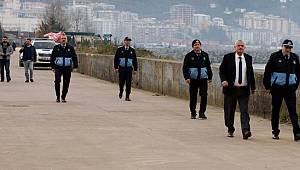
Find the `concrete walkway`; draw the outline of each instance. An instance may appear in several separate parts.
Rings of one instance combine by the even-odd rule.
[[[208,120],[191,120],[188,109],[188,101],[162,96],[155,96],[149,92],[133,89],[132,102],[126,102],[118,99],[117,94],[118,86],[114,84],[78,74],[73,74],[69,96],[67,97],[68,103],[55,103],[55,97],[53,79],[53,73],[49,70],[35,70],[35,83],[24,84],[24,69],[18,68],[15,60],[12,69],[12,81],[8,83],[0,83],[0,170],[100,170],[107,169],[134,170],[139,169],[156,170],[161,169],[180,170],[249,169],[295,170],[300,168],[300,142],[294,142],[291,127],[287,125],[281,125],[281,138],[278,142],[271,139],[270,121],[252,116],[251,123],[253,136],[249,141],[242,140],[239,118],[236,118],[236,138],[227,138],[223,120],[223,113],[222,108],[209,107],[207,112]]]

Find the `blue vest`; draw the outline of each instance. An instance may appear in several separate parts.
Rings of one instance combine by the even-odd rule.
[[[202,67],[204,68],[189,68],[190,78],[193,79],[198,79],[198,74],[199,76],[199,78],[202,79],[207,79],[208,77],[207,71],[206,67]],[[200,76],[199,74],[200,72]]]
[[[287,73],[283,73],[273,72],[271,75],[271,85],[285,86],[286,85],[290,86],[295,85],[296,85],[297,79],[296,74],[289,74],[289,77],[287,78]],[[287,80],[288,78],[288,85],[286,79]]]
[[[119,66],[124,67],[128,66],[126,67],[132,67],[133,65],[133,59],[127,58],[127,64],[126,62],[126,58],[119,58]]]
[[[55,61],[54,62],[55,65],[63,67],[63,66],[68,67],[70,67],[72,64],[72,58],[60,57],[56,57]]]

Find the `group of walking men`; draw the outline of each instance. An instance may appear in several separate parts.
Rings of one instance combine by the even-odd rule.
[[[223,60],[219,68],[219,74],[224,96],[224,115],[225,125],[228,130],[227,137],[234,137],[235,128],[234,123],[235,111],[237,103],[239,103],[241,124],[243,139],[247,139],[252,136],[250,125],[250,119],[248,109],[249,96],[256,92],[254,73],[252,63],[252,56],[245,53],[245,43],[241,40],[237,40],[234,45],[235,52],[224,55]],[[293,127],[294,139],[296,141],[300,140],[300,130],[298,122],[298,116],[296,112],[296,91],[298,87],[300,79],[300,65],[298,55],[292,52],[293,42],[287,39],[282,44],[282,48],[271,55],[265,69],[263,83],[267,93],[272,94],[272,129],[273,139],[278,140],[280,131],[279,128],[279,114],[283,99],[285,100]],[[193,50],[185,56],[182,69],[184,78],[189,87],[190,99],[190,107],[191,119],[197,119],[197,114],[196,109],[198,92],[201,98],[199,114],[199,119],[207,119],[205,114],[207,105],[208,85],[212,80],[213,75],[210,62],[209,55],[201,49],[201,40],[196,39],[192,43]],[[63,35],[60,39],[60,44],[55,46],[51,55],[51,65],[52,69],[55,74],[55,80],[56,102],[66,102],[66,98],[70,84],[71,72],[78,67],[78,61],[76,53],[73,47],[67,43],[67,36]],[[125,98],[126,101],[131,101],[130,96],[131,90],[132,74],[136,73],[138,66],[135,49],[130,46],[131,39],[126,36],[123,42],[123,46],[117,49],[114,60],[114,70],[119,73],[119,98],[123,98],[124,87],[126,83]],[[33,64],[36,60],[37,55],[35,49],[31,44],[31,39],[27,39],[25,44],[20,50],[23,54],[23,60],[25,71],[26,82],[33,81]],[[0,61],[1,81],[4,81],[4,67],[6,70],[7,82],[11,81],[9,69],[10,57],[13,52],[13,48],[9,45],[7,37],[4,37],[0,46]],[[62,95],[60,92],[61,77],[63,77],[63,84]],[[30,74],[28,72],[29,68]]]
[[[71,75],[71,72],[78,67],[78,61],[77,56],[75,50],[71,45],[67,44],[68,41],[67,36],[64,35],[60,37],[60,43],[54,47],[51,56],[50,61],[50,65],[55,75],[55,80],[56,102],[61,102],[65,103],[69,87]],[[37,53],[35,48],[32,44],[32,40],[28,37],[22,47],[18,52],[23,53],[21,59],[23,63],[25,71],[25,83],[34,82],[33,75],[33,71],[34,63],[37,59]],[[11,81],[10,70],[10,57],[13,53],[13,49],[12,45],[10,45],[8,41],[8,37],[4,36],[0,45],[0,62],[1,82],[4,82],[4,68],[6,72],[7,83]],[[62,95],[60,89],[61,77],[63,77],[63,82]]]
[[[235,111],[237,103],[239,104],[241,125],[243,139],[247,139],[252,136],[250,125],[250,119],[248,110],[249,94],[254,94],[256,90],[254,73],[252,63],[252,56],[245,53],[245,43],[241,40],[237,40],[234,45],[235,52],[224,55],[223,60],[219,68],[219,75],[221,80],[221,84],[223,88],[224,100],[224,115],[225,125],[228,130],[227,137],[234,137],[235,128],[234,123]],[[279,51],[272,53],[265,68],[263,83],[267,93],[272,95],[272,138],[278,141],[280,132],[279,127],[279,114],[283,99],[285,100],[293,127],[294,139],[296,141],[300,140],[300,130],[298,122],[298,116],[296,112],[296,91],[298,87],[300,78],[300,67],[299,58],[296,54],[292,52],[293,44],[291,40],[287,39],[282,43],[282,47]],[[190,105],[191,119],[196,119],[197,114],[196,109],[198,90],[201,100],[199,114],[199,119],[207,119],[205,114],[207,102],[208,83],[210,83],[212,79],[212,73],[208,54],[201,49],[201,44],[200,40],[194,40],[192,43],[193,50],[185,56],[183,64],[183,75],[188,85],[189,83],[190,101]]]

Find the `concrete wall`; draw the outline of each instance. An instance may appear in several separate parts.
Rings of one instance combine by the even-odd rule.
[[[188,91],[188,86],[185,82],[182,73],[182,62],[143,58],[138,58],[138,64],[139,68],[137,74],[133,76],[133,87],[165,95],[188,99],[189,96]],[[89,54],[79,54],[79,63],[80,61],[78,72],[101,79],[113,82],[117,82],[118,75],[113,70],[113,60],[114,56]],[[266,94],[262,84],[263,72],[257,72],[255,73],[257,88],[257,93],[250,98],[249,109],[251,114],[255,114],[265,118],[270,118],[271,110],[271,96]],[[208,100],[209,105],[223,107],[223,95],[218,72],[218,66],[213,66],[213,82],[209,85]],[[282,110],[283,113],[287,113],[285,105]]]

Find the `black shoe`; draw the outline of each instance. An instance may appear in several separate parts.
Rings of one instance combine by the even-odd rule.
[[[29,80],[26,80],[25,83],[29,83]]]
[[[11,80],[11,78],[9,78],[8,77],[7,82],[10,82]]]
[[[59,103],[60,101],[59,97],[57,100],[56,98],[56,102]]]
[[[253,135],[251,133],[250,131],[245,131],[247,132],[243,133],[243,139],[246,140]]]
[[[196,119],[196,115],[191,115],[191,119]]]
[[[30,82],[34,82],[34,80],[32,79],[30,79]]]
[[[123,96],[123,92],[119,92],[119,97],[121,100]]]
[[[279,140],[279,135],[277,134],[273,134],[272,139],[277,140]]]
[[[232,132],[228,132],[227,137],[233,138],[234,137],[234,133]]]
[[[1,82],[4,82],[4,80],[1,80]]]
[[[125,101],[131,101],[131,99],[130,98],[126,98]]]
[[[294,135],[294,141],[299,141],[300,139],[300,133],[298,133]]]
[[[64,97],[63,99],[62,97],[61,101],[62,103],[66,103],[67,102]]]
[[[204,113],[199,113],[199,119],[204,120],[208,119],[207,118]]]

